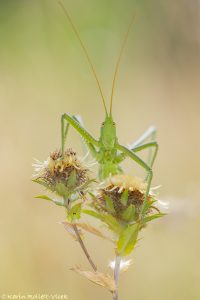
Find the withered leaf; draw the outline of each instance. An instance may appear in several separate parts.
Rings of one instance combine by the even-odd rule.
[[[72,270],[79,274],[83,276],[92,282],[103,287],[104,287],[110,291],[113,292],[116,290],[116,286],[114,281],[112,277],[108,274],[101,273],[97,271],[98,272],[91,271],[87,271],[80,269],[82,268],[77,267],[75,268],[71,268],[71,270]]]
[[[77,236],[74,230],[73,225],[72,223],[66,222],[62,222],[60,223],[64,225],[64,227],[71,237],[76,241],[78,240],[77,237]],[[83,239],[83,234],[81,230],[79,228],[78,231],[82,239]]]
[[[73,225],[76,225],[77,228],[84,230],[90,233],[107,240],[112,241],[109,237],[106,236],[100,231],[91,225],[87,223],[72,223],[65,221],[61,223],[65,225],[63,226],[73,227]]]

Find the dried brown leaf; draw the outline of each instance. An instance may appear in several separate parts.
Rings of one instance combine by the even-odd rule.
[[[85,223],[74,223],[73,224],[66,221],[65,221],[61,223],[65,225],[63,226],[72,227],[73,227],[74,224],[78,227],[76,228],[82,229],[90,233],[102,238],[110,241],[113,242],[112,239],[111,239],[103,234],[103,233],[94,227],[89,224]]]
[[[77,237],[76,233],[75,232],[73,226],[74,225],[68,222],[61,222],[64,226],[64,227],[71,237],[76,241],[78,240]],[[78,230],[81,237],[82,238],[83,238],[83,234],[81,230],[79,228]]]
[[[113,292],[116,290],[116,286],[114,281],[112,277],[108,274],[101,273],[99,272],[89,271],[85,271],[78,267],[74,268],[71,268],[71,270],[72,270],[79,274],[83,276],[92,282],[96,284],[106,288],[110,291]]]

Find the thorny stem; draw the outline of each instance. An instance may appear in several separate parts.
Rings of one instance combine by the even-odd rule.
[[[97,268],[92,259],[82,239],[80,235],[77,227],[76,224],[73,224],[73,228],[75,233],[77,237],[77,241],[78,241],[82,249],[90,264],[92,268],[96,273],[97,269]],[[68,212],[70,209],[70,204],[69,199],[65,199],[64,197],[65,206]]]
[[[73,227],[77,237],[77,239],[81,247],[89,262],[91,266],[96,273],[97,269],[97,268],[90,256],[88,252],[86,247],[85,246],[83,241],[80,235],[76,225],[74,224],[73,223]]]
[[[116,286],[116,290],[113,294],[113,300],[118,300],[118,284],[120,272],[120,268],[121,258],[119,255],[116,255],[115,262],[114,275],[114,279]]]

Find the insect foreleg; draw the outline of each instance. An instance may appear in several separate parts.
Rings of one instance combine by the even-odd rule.
[[[83,153],[85,157],[88,157],[88,150],[89,152],[87,144],[83,137],[81,137],[81,142]],[[73,119],[75,119],[84,129],[84,123],[81,116],[79,115],[73,115]]]
[[[121,145],[117,144],[117,149],[132,159],[147,171],[147,176],[146,180],[147,184],[147,187],[144,200],[142,209],[141,210],[141,214],[142,212],[144,207],[147,200],[147,198],[149,194],[151,183],[153,175],[153,172],[150,166],[148,165],[139,157],[133,152],[127,148]]]
[[[67,123],[66,126],[64,121],[65,121],[61,116],[61,144],[62,154],[64,151],[66,140],[68,133],[70,125],[70,123]],[[78,122],[81,124],[81,119],[80,116],[78,121],[78,116],[74,116],[71,118],[73,118]]]
[[[82,127],[84,128],[84,124],[81,116],[79,115],[73,115],[72,118],[76,120],[81,126]]]
[[[90,151],[91,155],[95,158],[97,157],[97,153],[98,153],[96,149],[92,143],[87,141],[86,138],[85,140],[83,136],[83,138],[85,143],[83,144],[85,145],[86,142],[87,147]],[[80,124],[83,129],[85,129],[84,126],[83,120],[82,119],[80,115],[74,115],[73,118],[74,119]]]
[[[99,146],[99,142],[91,136],[91,134],[86,130],[85,130],[79,122],[80,121],[77,121],[76,117],[72,117],[67,114],[63,114],[61,118],[61,122],[62,138],[62,151],[64,151],[64,147],[65,139],[66,138],[65,134],[68,130],[69,123],[83,138],[84,138],[87,143],[87,144],[91,144],[98,147]],[[64,123],[66,120],[68,124],[67,125],[65,129]]]
[[[62,115],[62,119],[67,121],[75,130],[79,132],[80,135],[87,141],[98,147],[99,145],[99,141],[92,137],[92,136],[87,130],[83,128],[79,122],[74,118],[65,113],[65,114]]]

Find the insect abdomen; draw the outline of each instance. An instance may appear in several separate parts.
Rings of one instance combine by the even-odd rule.
[[[122,173],[122,171],[118,164],[112,163],[114,162],[108,162],[108,161],[104,164],[100,164],[99,171],[99,176],[101,180],[103,180],[107,178],[111,175],[115,175],[121,173]]]

